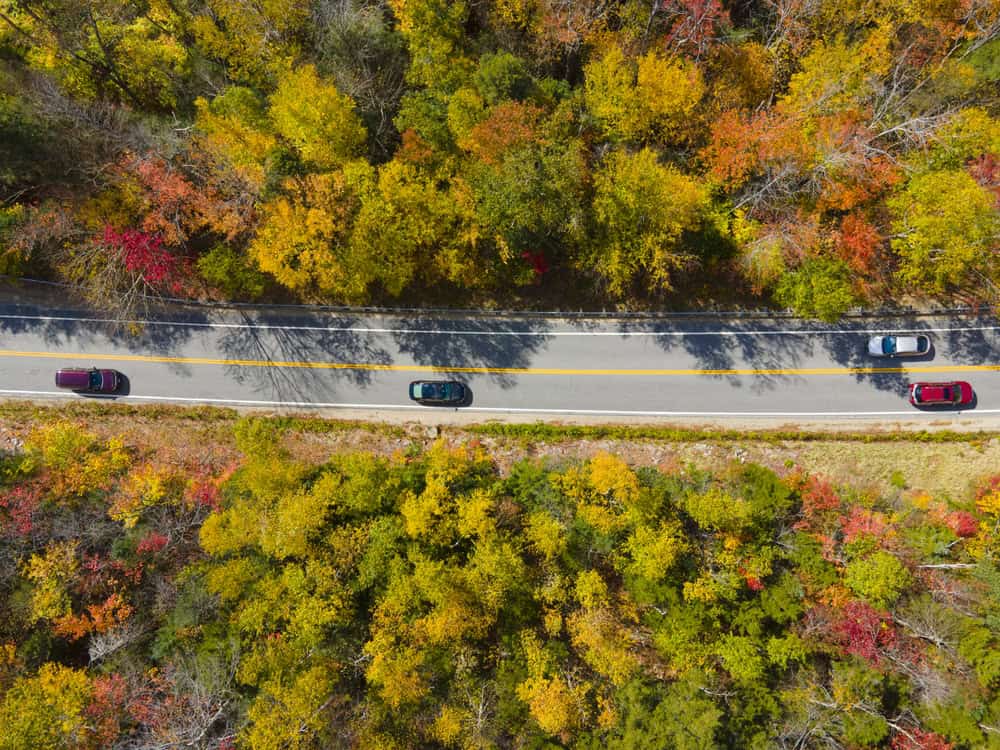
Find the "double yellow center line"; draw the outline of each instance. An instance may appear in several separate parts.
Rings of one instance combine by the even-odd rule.
[[[608,376],[705,376],[852,375],[865,374],[971,372],[1000,370],[1000,364],[958,365],[941,365],[914,367],[859,367],[688,369],[625,369],[611,368],[589,369],[567,368],[529,368],[478,366],[421,365],[289,361],[115,354],[94,354],[0,350],[0,357],[14,357],[117,362],[138,362],[249,367],[271,367],[334,370],[352,370],[406,372],[439,372],[483,374],[546,375]]]

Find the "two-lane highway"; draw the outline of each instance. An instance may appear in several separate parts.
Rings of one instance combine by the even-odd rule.
[[[882,319],[829,326],[786,320],[719,321],[587,321],[485,316],[470,318],[252,312],[179,312],[166,319],[143,321],[138,334],[116,329],[93,315],[21,305],[0,306],[0,396],[34,398],[68,395],[54,388],[53,373],[60,366],[98,366],[116,368],[128,378],[119,400],[286,406],[424,409],[407,400],[407,382],[420,378],[455,377],[471,386],[473,411],[727,417],[934,416],[941,412],[921,412],[908,405],[905,386],[913,380],[969,380],[978,394],[976,406],[965,415],[1000,413],[1000,325],[988,318],[946,318]],[[878,360],[865,354],[868,335],[889,332],[925,332],[934,344],[931,355],[913,360]]]

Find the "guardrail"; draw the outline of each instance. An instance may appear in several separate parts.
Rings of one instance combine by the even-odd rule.
[[[656,319],[709,317],[718,318],[768,318],[793,319],[798,317],[790,310],[742,309],[728,309],[708,308],[696,311],[668,311],[564,310],[548,311],[487,308],[429,308],[300,304],[270,304],[201,300],[186,298],[143,296],[154,303],[168,303],[173,305],[217,309],[295,310],[316,312],[357,313],[389,315],[404,315],[408,314],[557,318]],[[933,307],[921,309],[911,307],[855,308],[846,311],[842,317],[851,318],[884,317],[916,317],[972,314],[995,311],[990,307],[981,308],[965,305],[949,307]],[[0,279],[16,284],[24,283],[79,290],[85,290],[87,286],[0,274]]]

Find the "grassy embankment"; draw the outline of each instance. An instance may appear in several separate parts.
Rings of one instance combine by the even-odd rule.
[[[982,477],[996,472],[1000,462],[1000,431],[961,432],[945,430],[796,431],[787,427],[746,431],[669,426],[567,425],[544,423],[517,424],[489,422],[474,425],[429,427],[422,424],[396,424],[325,418],[309,415],[285,415],[267,417],[285,428],[285,438],[294,455],[321,460],[332,453],[348,450],[366,450],[383,455],[428,445],[439,436],[457,442],[474,440],[486,446],[502,468],[524,456],[546,457],[553,461],[584,459],[602,450],[619,455],[631,464],[669,466],[692,464],[711,469],[736,459],[760,463],[780,471],[795,464],[810,472],[822,473],[837,481],[879,490],[914,488],[961,497]],[[85,423],[90,430],[109,435],[124,435],[147,448],[199,453],[212,446],[212,453],[235,453],[231,427],[241,416],[236,410],[212,407],[129,406],[77,402],[55,406],[41,406],[11,400],[0,405],[0,445],[23,438],[36,425],[64,418]]]

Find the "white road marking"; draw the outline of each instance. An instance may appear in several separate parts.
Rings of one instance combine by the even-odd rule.
[[[718,412],[570,409],[495,407],[429,407],[413,404],[368,404],[329,402],[282,401],[134,395],[122,396],[92,394],[82,398],[93,398],[118,402],[133,400],[256,406],[365,409],[374,410],[420,410],[428,412],[451,410],[464,412],[584,415],[628,416],[757,417],[835,417],[902,416],[936,418],[1000,413],[1000,409],[985,409],[942,411],[923,411],[915,409],[903,411],[819,412]],[[52,396],[74,398],[77,394],[60,391],[41,391],[0,389],[0,394],[39,396]]]
[[[1000,330],[1000,326],[978,326],[911,329],[900,328],[886,329],[864,329],[852,330],[836,329],[753,331],[538,331],[418,329],[289,325],[224,323],[216,322],[168,321],[138,320],[117,321],[112,319],[60,316],[32,316],[0,315],[0,319],[60,322],[101,323],[146,326],[168,326],[202,328],[280,330],[290,330],[376,334],[458,335],[463,336],[581,337],[586,336],[647,337],[725,336],[824,335],[873,335],[895,333],[937,333]]]

